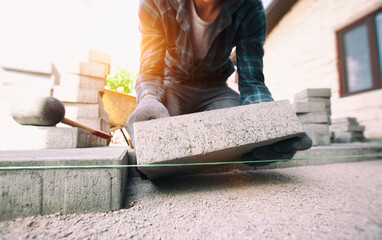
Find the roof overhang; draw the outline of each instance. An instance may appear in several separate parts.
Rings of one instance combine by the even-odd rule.
[[[267,34],[269,34],[279,22],[291,8],[298,0],[273,0],[270,5],[266,8],[267,28]]]

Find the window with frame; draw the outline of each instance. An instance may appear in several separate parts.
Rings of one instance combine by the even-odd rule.
[[[341,94],[342,97],[382,88],[382,9],[378,10],[337,32],[337,38],[339,63]]]

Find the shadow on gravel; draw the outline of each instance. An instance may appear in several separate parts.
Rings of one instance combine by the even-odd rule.
[[[253,186],[260,185],[287,184],[295,181],[294,177],[275,171],[268,171],[264,172],[253,172],[214,174],[205,174],[175,177],[167,179],[154,180],[152,183],[159,190],[174,193],[179,193],[193,191],[206,191],[204,190],[212,191],[221,189],[245,187],[249,185]]]
[[[135,202],[147,197],[152,197],[158,195],[177,195],[195,193],[211,192],[223,190],[228,191],[234,189],[242,188],[250,186],[261,186],[295,184],[301,181],[294,175],[284,174],[275,170],[268,170],[266,171],[238,172],[224,173],[202,174],[182,176],[156,180],[152,181],[135,178],[130,180],[126,194],[127,203],[133,201]]]

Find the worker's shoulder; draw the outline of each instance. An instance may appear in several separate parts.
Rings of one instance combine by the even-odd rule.
[[[142,6],[146,6],[150,7],[154,9],[154,8],[158,10],[169,8],[173,8],[179,5],[179,4],[178,0],[144,0],[140,0],[140,3],[138,3]]]
[[[230,5],[229,7],[232,14],[235,14],[248,17],[252,17],[252,15],[257,15],[259,11],[260,12],[264,12],[264,9],[263,4],[261,0],[232,0],[234,1],[230,2],[229,1]]]
[[[176,12],[179,7],[179,4],[177,0],[140,0],[139,6],[140,4],[139,11],[141,15],[144,11],[147,14],[153,15],[157,14],[164,15],[169,12]]]
[[[263,7],[263,5],[262,0],[237,0],[230,3],[234,6],[236,6],[242,8],[250,9],[250,8],[258,6]]]

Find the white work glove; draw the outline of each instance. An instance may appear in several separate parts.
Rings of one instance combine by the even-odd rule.
[[[170,115],[168,111],[164,105],[158,100],[158,98],[152,95],[146,95],[139,103],[137,107],[134,112],[130,115],[125,125],[126,130],[127,130],[132,142],[133,147],[135,148],[134,133],[133,125],[135,122],[146,121],[154,119],[169,117]]]

